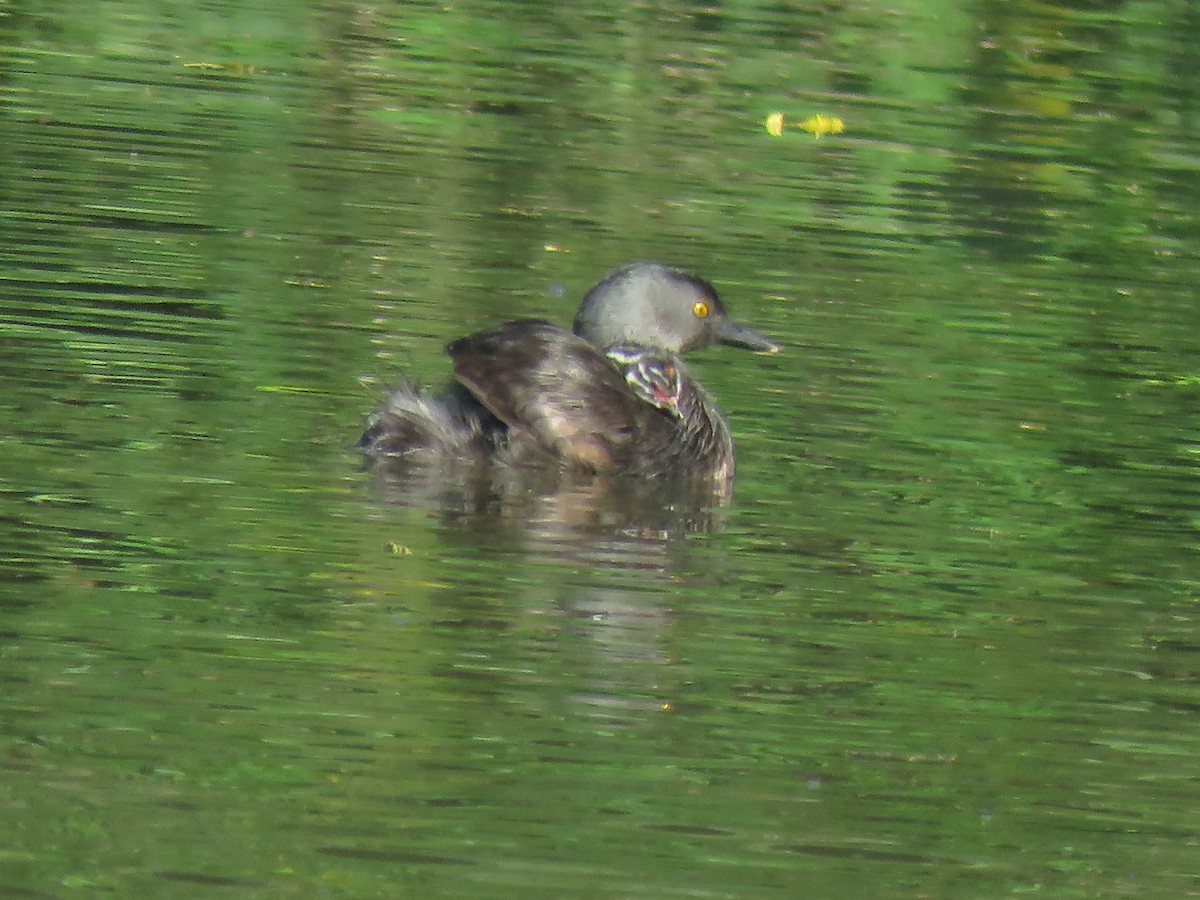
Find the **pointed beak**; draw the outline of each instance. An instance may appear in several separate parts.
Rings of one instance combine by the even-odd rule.
[[[779,345],[753,330],[737,324],[728,318],[721,318],[713,323],[715,333],[720,343],[742,348],[762,353],[777,353],[781,349]]]

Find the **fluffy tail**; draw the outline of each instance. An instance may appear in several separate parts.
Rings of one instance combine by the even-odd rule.
[[[424,394],[409,382],[387,396],[382,407],[370,416],[367,427],[358,444],[359,448],[370,456],[393,456],[457,454],[493,451],[503,438],[504,426],[461,385],[455,384],[442,393],[434,395]]]

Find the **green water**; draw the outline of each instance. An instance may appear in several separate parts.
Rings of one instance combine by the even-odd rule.
[[[984,2],[830,6],[631,4],[593,11],[566,4],[158,4],[0,3],[0,834],[0,895],[15,897],[1178,897],[1200,895],[1200,429],[1200,233],[1200,18],[1189,3]],[[501,509],[462,505],[372,477],[351,448],[382,389],[407,374],[437,384],[449,374],[441,346],[467,331],[528,314],[569,323],[577,297],[612,266],[647,257],[686,266],[713,280],[736,316],[786,345],[775,358],[712,348],[688,361],[725,410],[738,446],[735,502],[684,531],[611,522],[583,495],[539,495]],[[845,131],[817,138],[798,126],[817,113],[842,119]],[[775,111],[788,123],[777,139],[762,124]]]

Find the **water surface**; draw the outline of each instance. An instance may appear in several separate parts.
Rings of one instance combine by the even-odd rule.
[[[0,57],[0,385],[0,602],[1,892],[11,896],[1008,896],[1186,896],[1200,892],[1197,439],[1197,25],[1192,7],[1173,3],[939,3],[788,11],[770,4],[617,6],[601,12],[536,4],[215,4],[172,11],[133,1],[12,8]],[[701,514],[630,521],[577,492],[531,494],[505,506],[378,480],[352,447],[382,389],[407,375],[437,385],[449,374],[441,346],[463,332],[527,314],[568,322],[578,296],[612,266],[645,257],[683,265],[714,281],[734,314],[786,345],[774,358],[714,347],[688,361],[725,410],[738,444],[739,476],[733,505]],[[843,119],[844,132],[817,137],[798,126],[816,113]],[[762,124],[773,111],[786,117],[777,139]]]

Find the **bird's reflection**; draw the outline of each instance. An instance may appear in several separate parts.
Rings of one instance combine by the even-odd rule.
[[[495,566],[496,577],[487,588],[489,615],[501,614],[497,626],[528,632],[519,622],[550,626],[530,671],[539,669],[547,652],[567,654],[553,667],[556,672],[573,671],[571,701],[586,719],[631,727],[679,703],[669,675],[668,636],[676,615],[680,568],[687,568],[689,536],[720,531],[729,496],[713,492],[711,479],[700,485],[677,480],[615,479],[561,469],[485,465],[411,463],[393,459],[370,470],[375,501],[428,514],[448,556],[479,560],[479,567],[463,573],[452,563],[438,576],[448,587],[439,602],[461,606],[462,622],[477,621],[480,601],[478,571]],[[467,645],[480,638],[466,624],[457,636]]]
[[[510,466],[477,459],[419,460],[400,457],[380,460],[370,466],[373,495],[382,502],[428,513],[446,527],[464,530],[497,530],[532,552],[547,550],[556,555],[591,544],[598,547],[622,541],[653,547],[691,534],[715,532],[721,528],[723,512],[731,500],[730,486],[706,478],[664,477],[653,480],[571,470],[552,466]]]

